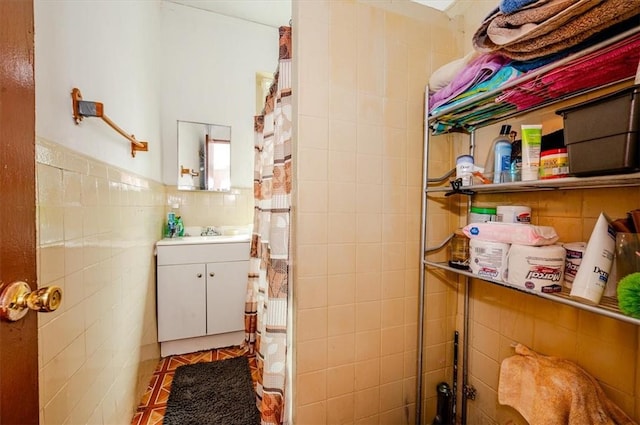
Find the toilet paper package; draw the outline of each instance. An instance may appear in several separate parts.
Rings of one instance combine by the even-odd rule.
[[[561,245],[539,246],[541,247],[512,244],[510,249],[508,259],[508,265],[507,282],[513,285],[522,287],[531,290],[547,293],[560,292],[562,288],[564,273],[566,251]]]
[[[496,222],[512,223],[531,224],[531,208],[527,206],[500,205],[496,207]]]
[[[492,242],[510,243],[525,245],[537,246],[554,244],[559,238],[554,228],[549,226],[537,226],[526,224],[491,222],[475,223],[469,224],[462,229],[465,235],[471,239],[477,239]]]
[[[503,281],[505,280],[507,269],[507,257],[509,250],[509,244],[497,242],[489,242],[476,239],[471,239],[469,244],[470,250],[470,256],[469,267],[472,273],[482,278]]]
[[[587,243],[583,242],[574,242],[572,243],[568,243],[562,244],[566,251],[566,258],[564,276],[564,287],[571,288],[585,252]]]

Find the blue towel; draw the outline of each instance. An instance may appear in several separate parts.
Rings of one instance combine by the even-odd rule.
[[[511,64],[514,68],[524,73],[544,66],[568,56],[571,52],[568,48],[567,50],[549,55],[543,57],[530,60],[526,61],[513,61]]]
[[[502,13],[507,14],[512,13],[528,5],[539,0],[502,0],[500,3],[499,8]]]

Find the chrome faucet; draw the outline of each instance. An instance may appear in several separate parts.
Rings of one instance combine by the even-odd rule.
[[[208,226],[202,228],[201,236],[216,236],[221,235],[220,231],[213,226]]]

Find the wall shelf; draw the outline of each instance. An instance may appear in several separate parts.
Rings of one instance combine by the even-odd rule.
[[[422,401],[422,373],[426,280],[427,268],[437,268],[465,277],[464,296],[462,387],[467,388],[469,371],[470,288],[474,279],[497,285],[586,311],[636,325],[640,325],[640,320],[626,315],[619,310],[617,300],[613,298],[603,297],[599,305],[586,304],[571,297],[567,289],[557,293],[536,292],[501,281],[480,278],[470,272],[449,267],[448,263],[428,261],[427,256],[432,249],[426,246],[429,235],[427,224],[432,194],[460,194],[473,195],[483,193],[492,194],[579,189],[590,189],[620,187],[640,187],[640,173],[587,177],[570,177],[555,179],[493,184],[481,184],[453,189],[448,183],[449,175],[436,179],[429,178],[430,137],[447,133],[466,133],[470,137],[469,154],[473,156],[476,148],[475,131],[504,119],[524,115],[571,99],[576,100],[578,96],[626,83],[631,84],[640,64],[640,24],[625,32],[538,69],[527,73],[496,89],[453,102],[432,111],[429,107],[429,87],[425,87],[425,119],[422,169],[421,230],[420,236],[421,264],[419,272],[419,292],[418,371],[417,399]],[[467,408],[467,398],[461,397],[460,421],[466,424]],[[466,198],[467,210],[471,208],[471,196]],[[418,406],[417,415],[422,422],[421,410]]]
[[[621,187],[640,186],[640,173],[631,173],[631,174],[585,177],[571,177],[543,180],[527,181],[493,184],[479,184],[471,186],[465,186],[464,189],[472,191],[476,193],[502,193],[527,192],[551,190],[588,189],[596,188]],[[439,186],[426,188],[426,193],[448,192],[452,192],[451,186]]]
[[[446,106],[426,118],[432,129],[439,123],[451,124],[449,131],[469,132],[502,120],[527,113],[588,93],[624,82],[633,80],[640,55],[640,51],[636,47],[640,45],[640,25],[606,40],[525,74],[497,88],[469,98],[461,102]],[[584,80],[584,84],[575,84],[574,74],[583,72],[590,59],[596,61],[601,57],[607,57],[607,68],[616,72],[599,73],[599,80],[593,78]],[[527,95],[526,106],[518,106],[508,100],[510,95]],[[562,80],[569,77],[571,83],[554,87],[555,82]]]
[[[624,314],[618,308],[617,299],[610,297],[602,297],[601,303],[597,305],[591,305],[580,302],[570,297],[569,290],[563,287],[563,291],[558,293],[544,293],[537,291],[532,291],[525,288],[501,281],[482,278],[470,272],[450,267],[447,263],[443,263],[424,260],[424,265],[441,269],[465,276],[471,278],[476,279],[543,298],[580,309],[637,325],[640,325],[640,320]]]

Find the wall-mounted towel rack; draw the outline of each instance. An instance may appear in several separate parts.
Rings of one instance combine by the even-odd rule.
[[[148,143],[143,141],[136,140],[134,136],[128,134],[103,113],[103,104],[99,102],[89,101],[82,100],[82,96],[80,90],[77,88],[73,88],[71,95],[72,99],[73,117],[76,124],[79,124],[84,117],[98,117],[100,118],[121,135],[131,142],[131,153],[132,157],[135,157],[137,151],[148,151]]]
[[[181,168],[180,172],[181,176],[188,175],[195,177],[199,176],[200,173],[190,169],[191,168],[184,168],[181,164]]]

